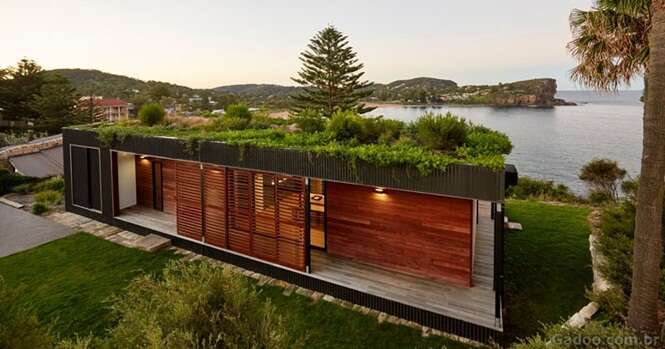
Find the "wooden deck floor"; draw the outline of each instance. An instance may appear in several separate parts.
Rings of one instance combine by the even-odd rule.
[[[177,231],[176,216],[171,214],[164,213],[164,212],[141,206],[134,206],[121,210],[120,214],[114,218],[162,232],[170,234],[177,235]]]

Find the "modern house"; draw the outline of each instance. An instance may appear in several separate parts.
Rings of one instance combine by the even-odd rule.
[[[518,178],[513,166],[506,171],[471,165],[455,164],[426,175],[408,167],[382,167],[362,162],[351,163],[340,158],[290,149],[237,146],[220,142],[202,141],[195,148],[173,137],[128,135],[109,144],[101,143],[96,132],[84,129],[68,128],[63,131],[67,210],[141,234],[155,233],[171,239],[174,245],[313,290],[450,333],[484,342],[497,337],[503,330],[503,218],[505,189]]]

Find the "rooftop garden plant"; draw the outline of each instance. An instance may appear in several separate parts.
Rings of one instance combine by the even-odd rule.
[[[168,118],[159,123],[152,125],[132,120],[114,124],[106,123],[80,126],[76,128],[96,132],[102,144],[109,145],[113,142],[123,142],[126,136],[167,136],[181,139],[191,149],[196,149],[200,141],[216,141],[241,147],[250,146],[262,148],[285,148],[338,157],[354,162],[359,160],[379,166],[415,166],[424,176],[435,170],[445,170],[450,164],[472,164],[494,169],[502,169],[504,165],[504,156],[510,153],[512,146],[507,136],[499,132],[473,124],[451,114],[442,115],[428,114],[411,123],[377,117],[364,117],[353,111],[337,111],[329,119],[317,110],[305,110],[287,120],[270,118],[256,113],[245,114],[242,107],[238,107],[240,112],[216,118],[203,118],[195,123],[189,123],[178,118]]]

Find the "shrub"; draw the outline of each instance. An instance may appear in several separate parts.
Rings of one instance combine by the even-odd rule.
[[[228,106],[225,110],[224,117],[235,118],[245,119],[249,121],[253,117],[249,109],[245,104],[240,103],[238,104],[232,104]]]
[[[591,192],[590,190],[588,197],[588,201],[592,204],[597,205],[601,205],[615,200],[611,193],[610,193],[603,191],[592,190]]]
[[[17,193],[21,193],[25,194],[29,193],[33,191],[33,183],[24,183],[19,185],[18,185],[13,188],[12,189],[13,192]]]
[[[352,111],[338,111],[333,114],[328,123],[327,130],[333,139],[340,141],[344,141],[362,138],[363,132],[363,120],[361,116]]]
[[[376,143],[389,144],[397,140],[400,136],[401,132],[404,127],[404,123],[398,120],[384,119],[381,117],[374,118],[362,118],[362,133],[359,140],[363,143]]]
[[[152,347],[179,348],[191,347],[199,348],[285,348],[289,339],[285,322],[276,312],[269,300],[263,301],[248,280],[226,268],[222,268],[205,262],[199,263],[190,263],[175,260],[165,268],[163,277],[145,276],[139,277],[130,284],[125,295],[115,298],[112,310],[118,321],[117,326],[110,330],[108,341],[109,347],[133,348]]]
[[[250,120],[242,118],[225,116],[215,120],[213,127],[217,130],[225,131],[232,130],[243,130],[248,128],[250,124]]]
[[[627,313],[628,301],[623,291],[617,288],[612,288],[604,291],[595,293],[589,291],[588,296],[589,300],[597,303],[609,320],[619,322],[625,321],[625,316]]]
[[[35,202],[32,206],[32,213],[37,215],[41,215],[49,211],[49,207],[46,203],[42,202]]]
[[[512,151],[513,146],[508,136],[498,131],[492,130],[485,127],[484,126],[472,125],[466,137],[465,143],[465,147],[470,149],[473,155],[508,154]]]
[[[453,151],[465,142],[467,134],[468,126],[465,120],[448,113],[444,116],[439,114],[436,115],[429,113],[422,116],[415,121],[415,125],[418,141],[424,146],[432,150],[447,151]]]
[[[51,331],[50,327],[45,327],[40,324],[38,318],[34,313],[22,306],[17,301],[21,295],[21,289],[10,289],[6,284],[4,280],[0,276],[0,348],[26,349],[47,348],[54,348],[55,338],[51,335]]]
[[[142,106],[138,114],[141,123],[148,126],[152,126],[163,122],[165,115],[164,108],[160,104],[156,103],[150,103]]]
[[[16,187],[20,185],[33,182],[35,178],[26,177],[16,173],[14,173],[4,169],[0,169],[0,195],[3,195],[12,191]]]
[[[599,348],[614,349],[629,349],[648,348],[641,342],[643,337],[639,336],[629,328],[614,324],[603,323],[596,321],[592,321],[581,328],[572,328],[560,325],[551,325],[544,328],[544,335],[537,335],[512,346],[512,349],[595,349]]]
[[[320,111],[311,109],[306,109],[296,114],[291,116],[289,119],[290,122],[296,124],[300,130],[304,132],[311,133],[321,132],[325,130],[327,120]]]
[[[53,190],[43,190],[45,191],[38,192],[35,196],[35,200],[37,203],[41,203],[53,205],[56,205],[61,203],[63,199],[63,193]]]
[[[582,167],[579,178],[586,183],[589,188],[591,193],[596,193],[594,200],[618,201],[619,196],[618,189],[621,182],[627,174],[625,170],[619,167],[617,162],[607,159],[594,159]]]
[[[568,187],[562,184],[556,184],[552,181],[548,180],[533,179],[525,176],[521,176],[517,185],[510,188],[507,192],[507,196],[511,198],[524,200],[531,199],[549,201],[574,202],[578,198],[572,193]]]
[[[64,188],[65,186],[63,177],[57,176],[39,182],[35,184],[31,189],[35,192],[40,192],[48,190],[55,191],[62,193],[64,193]]]

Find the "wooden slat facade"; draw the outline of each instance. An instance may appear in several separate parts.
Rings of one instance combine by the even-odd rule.
[[[205,241],[212,245],[223,248],[227,248],[227,218],[226,169],[219,166],[205,165],[203,171],[204,228]]]
[[[201,182],[201,169],[199,163],[194,163],[178,161],[175,166],[176,170],[177,204],[177,224],[178,234],[197,240],[202,240],[203,236],[203,212]]]
[[[451,282],[461,286],[470,287],[472,283],[472,257],[473,201],[469,200],[391,190],[385,190],[384,194],[378,193],[371,187],[328,182],[327,187],[327,251],[331,255],[402,271],[424,277]]]

